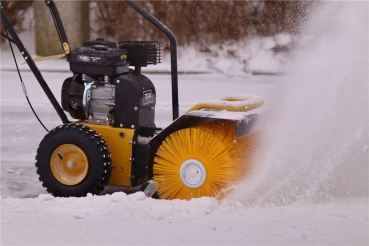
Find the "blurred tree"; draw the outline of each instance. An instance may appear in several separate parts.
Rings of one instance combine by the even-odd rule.
[[[140,5],[169,27],[176,35],[179,45],[195,44],[205,49],[212,43],[219,44],[231,40],[236,41],[250,35],[268,36],[283,32],[290,33],[297,33],[300,25],[305,19],[316,2],[312,1],[241,1],[237,0],[219,1],[215,0],[209,1],[195,1],[189,0],[175,1],[165,0],[161,1],[150,0],[148,1],[139,1]],[[164,44],[164,47],[168,47],[168,41],[165,36],[122,1],[91,1],[89,10],[89,1],[60,1],[56,2],[72,48],[80,47],[83,41],[89,39],[90,28],[89,23],[89,12],[92,16],[91,21],[92,31],[99,36],[116,41],[125,40],[157,40]],[[48,55],[63,53],[50,13],[43,1],[35,1],[34,8],[36,35],[36,51],[38,55]],[[26,13],[33,1],[2,1],[5,10],[9,19],[18,32],[22,30],[22,24]]]
[[[82,46],[83,41],[88,40],[90,31],[89,24],[89,1],[55,1],[63,23],[70,45],[72,49]],[[37,55],[46,56],[58,54],[62,54],[63,50],[50,12],[44,1],[35,1],[34,5],[35,27],[36,51]]]
[[[313,1],[241,1],[237,0],[219,1],[194,1],[190,0],[176,1],[159,1],[152,0],[139,2],[139,4],[158,19],[167,25],[175,33],[180,45],[187,45],[193,43],[205,47],[211,43],[216,43],[220,44],[229,40],[238,40],[250,35],[259,35],[263,36],[274,35],[281,32],[296,33],[301,22],[308,14]],[[92,16],[93,29],[99,36],[108,37],[116,41],[121,40],[158,40],[167,45],[167,39],[157,32],[155,27],[154,27],[128,6],[119,1],[93,1]]]
[[[13,27],[17,32],[20,32],[24,30],[22,24],[25,18],[25,16],[30,7],[32,6],[33,0],[29,1],[1,1],[4,10],[9,21]],[[3,25],[1,23],[1,31],[5,34],[5,30]],[[1,44],[2,44],[6,41],[5,38],[1,37]]]
[[[259,35],[266,35],[275,34],[283,32],[294,34],[298,32],[300,26],[305,20],[308,16],[309,12],[314,4],[314,1],[265,1],[262,11],[258,12],[259,18],[259,23],[257,23],[258,31]]]

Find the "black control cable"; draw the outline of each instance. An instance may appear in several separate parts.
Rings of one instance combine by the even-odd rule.
[[[30,107],[35,116],[39,122],[48,133],[49,131],[42,122],[35,111],[28,97],[25,85],[22,79],[22,77],[18,66],[17,63],[16,59],[12,46],[9,34],[5,26],[4,27],[5,31],[7,35],[9,43],[13,57],[18,73],[21,83],[22,88],[25,96]]]

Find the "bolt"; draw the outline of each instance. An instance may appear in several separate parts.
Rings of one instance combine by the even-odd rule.
[[[135,126],[133,125],[131,125],[131,128],[135,128]]]
[[[73,167],[73,162],[69,161],[67,164],[68,167],[71,168]]]
[[[120,127],[123,127],[123,124],[120,124]]]
[[[120,170],[123,170],[123,166],[120,166]]]
[[[118,83],[120,83],[120,80],[115,81]]]
[[[137,111],[138,109],[138,107],[134,107],[134,110]]]

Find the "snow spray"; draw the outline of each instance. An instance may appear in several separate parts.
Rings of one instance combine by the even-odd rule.
[[[369,163],[368,102],[368,73],[369,69],[368,58],[368,2],[339,2],[323,2],[315,11],[303,28],[294,56],[294,64],[289,67],[287,74],[278,81],[278,89],[265,101],[269,111],[260,120],[263,130],[262,146],[255,158],[255,168],[252,174],[234,189],[236,191],[228,197],[251,204],[278,205],[288,204],[299,201],[315,202],[324,199],[336,199],[350,196],[359,197],[368,196],[369,182],[368,167]]]

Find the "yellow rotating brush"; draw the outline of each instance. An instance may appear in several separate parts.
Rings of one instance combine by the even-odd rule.
[[[222,189],[226,188],[244,176],[245,172],[249,168],[250,156],[254,147],[254,140],[255,136],[251,135],[240,138],[236,138],[236,130],[233,122],[223,121],[218,121],[191,128],[183,129],[173,133],[167,137],[159,148],[154,159],[153,178],[157,183],[157,191],[160,197],[164,199],[188,199],[206,196],[214,197],[221,193]]]

